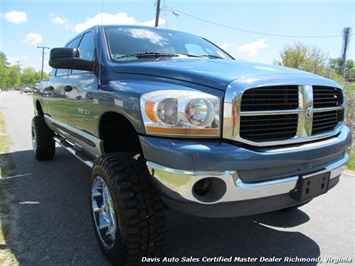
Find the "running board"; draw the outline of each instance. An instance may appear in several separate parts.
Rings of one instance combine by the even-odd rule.
[[[65,140],[57,136],[52,137],[55,141],[56,142],[66,150],[75,156],[84,163],[91,168],[94,166],[94,163],[92,158],[90,157],[84,152],[79,149],[79,147],[75,147],[77,146],[71,144]]]

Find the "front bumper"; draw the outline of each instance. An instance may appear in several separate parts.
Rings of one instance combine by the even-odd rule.
[[[335,186],[344,167],[349,158],[349,149],[351,142],[350,130],[345,126],[337,136],[317,142],[295,145],[293,146],[254,150],[222,142],[167,139],[141,136],[141,141],[148,168],[163,199],[167,205],[184,212],[201,216],[222,217],[247,215],[271,211],[303,203],[291,197],[291,192],[296,188],[298,181],[302,176],[310,174],[329,173],[329,189]]]

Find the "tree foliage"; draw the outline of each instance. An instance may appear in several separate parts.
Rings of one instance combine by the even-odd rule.
[[[33,87],[35,83],[41,79],[41,71],[37,71],[32,67],[27,67],[23,69],[16,65],[11,66],[6,57],[4,53],[0,51],[0,87],[2,90],[15,89],[21,89],[25,87]],[[49,78],[49,74],[43,72],[43,78],[45,79]]]
[[[0,88],[6,88],[6,86],[9,80],[9,75],[10,71],[8,68],[9,64],[6,57],[4,53],[0,51]]]
[[[292,46],[287,44],[284,48],[280,53],[281,60],[274,60],[274,64],[292,68],[294,68],[321,75],[326,76],[329,69],[327,66],[328,62],[328,55],[320,50],[319,48],[315,47],[308,47],[300,43],[296,43]]]
[[[350,59],[351,60],[346,60],[345,64],[344,73],[344,78],[349,82],[355,82],[355,63],[354,61]],[[341,75],[341,63],[342,59],[340,58],[334,58],[336,59],[331,59],[329,63],[329,66],[336,74]]]
[[[300,43],[296,43],[293,45],[286,45],[280,53],[280,60],[276,60],[274,59],[273,63],[277,65],[298,69],[324,76],[329,78],[333,74],[341,75],[341,58],[329,59],[328,54],[324,53],[319,48],[315,47],[308,47]],[[343,78],[348,82],[355,82],[355,62],[352,60],[347,60],[345,64],[344,74]]]

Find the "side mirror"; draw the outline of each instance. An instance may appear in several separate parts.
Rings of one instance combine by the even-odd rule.
[[[50,56],[49,65],[53,68],[74,69],[81,70],[94,71],[96,66],[96,62],[89,60],[85,59],[81,59],[80,56],[79,50],[72,48],[53,48],[50,52]]]

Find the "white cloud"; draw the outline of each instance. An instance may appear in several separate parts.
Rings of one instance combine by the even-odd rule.
[[[57,24],[61,24],[62,25],[67,23],[68,21],[68,19],[66,18],[62,18],[58,16],[57,16],[53,18],[52,21]]]
[[[24,40],[23,38],[23,43],[26,43],[31,45],[35,45],[40,44],[43,40],[43,36],[39,34],[35,33],[28,33],[25,38]]]
[[[225,50],[229,48],[230,48],[231,44],[229,43],[224,43],[220,45],[219,46],[219,47]]]
[[[6,19],[8,21],[16,24],[26,22],[27,20],[27,14],[25,12],[21,11],[11,11],[4,14],[2,14],[2,17]]]
[[[155,19],[152,20],[144,22],[137,22],[136,24],[144,26],[155,26]],[[166,20],[164,19],[159,19],[159,25],[161,25],[165,24]]]
[[[30,58],[27,56],[7,56],[8,63],[9,61],[11,65],[15,65],[19,64],[17,62],[29,61]]]
[[[79,23],[74,26],[74,30],[77,32],[80,32],[90,27],[95,25],[108,24],[134,24],[137,22],[136,21],[133,17],[129,17],[127,13],[122,13],[120,12],[114,15],[106,13],[100,13],[95,16],[95,17],[91,18],[87,18],[86,22],[82,23]]]
[[[64,29],[70,29],[72,26],[69,22],[68,18],[64,18],[60,17],[53,13],[48,14],[49,17],[51,17],[51,21],[56,24],[61,25],[62,25],[66,28]]]
[[[91,18],[87,18],[86,22],[77,24],[73,27],[74,31],[79,32],[81,32],[86,29],[95,25],[120,24],[131,24],[129,25],[136,24],[150,26],[154,26],[155,22],[154,20],[149,21],[145,22],[140,22],[142,23],[137,22],[135,18],[129,16],[127,13],[120,12],[116,14],[100,13],[95,16]],[[159,22],[159,25],[164,24],[165,20],[161,19]]]
[[[260,50],[269,47],[269,45],[267,44],[265,39],[258,39],[257,41],[237,47],[237,51],[247,53],[248,56],[257,56]]]

